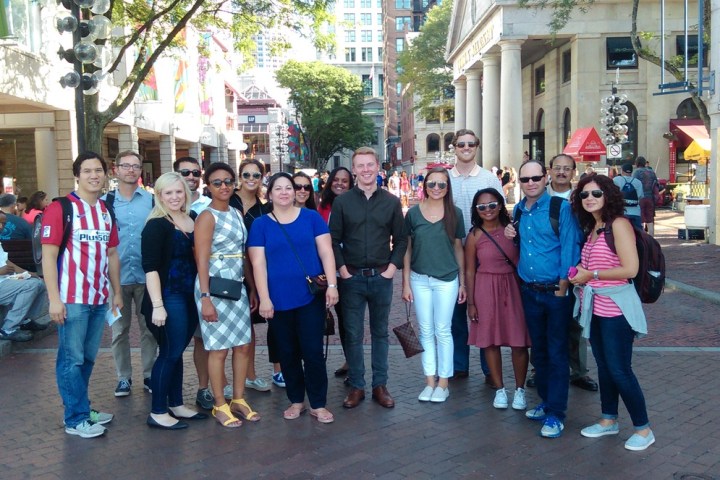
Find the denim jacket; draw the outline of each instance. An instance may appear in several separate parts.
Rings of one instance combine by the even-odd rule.
[[[585,339],[590,337],[590,326],[593,308],[593,296],[596,294],[606,296],[611,298],[621,310],[628,323],[636,335],[636,338],[641,338],[647,335],[647,324],[646,319],[641,302],[633,285],[629,283],[624,285],[610,287],[594,288],[588,285],[580,286],[575,286],[573,290],[576,297],[576,302],[574,308],[574,317],[578,319],[579,323],[582,328],[582,335]],[[582,301],[580,294],[582,290]]]

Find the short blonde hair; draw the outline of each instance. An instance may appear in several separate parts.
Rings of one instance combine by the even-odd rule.
[[[376,152],[373,148],[365,146],[359,148],[354,151],[352,157],[351,162],[355,163],[354,162],[355,157],[359,155],[373,155],[377,163],[378,162],[379,164],[378,156]]]

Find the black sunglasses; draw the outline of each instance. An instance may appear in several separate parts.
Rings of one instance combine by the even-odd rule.
[[[229,187],[234,185],[236,181],[231,178],[226,178],[222,180],[218,179],[211,181],[210,184],[211,185],[216,188],[220,188],[223,184]]]
[[[251,172],[244,172],[243,171],[242,176],[244,179],[248,179],[252,177],[254,179],[258,179],[262,177],[261,173],[257,172],[249,173]]]
[[[476,205],[477,210],[481,212],[485,211],[487,209],[491,210],[495,210],[498,206],[498,202],[489,202],[491,203],[484,204],[480,204]]]
[[[456,145],[456,147],[460,148],[464,148],[466,145],[471,148],[477,147],[479,144],[479,142],[458,142]]]
[[[531,180],[536,183],[541,181],[544,177],[544,175],[538,175],[540,176],[523,177],[519,177],[520,182],[523,183],[527,183]]]
[[[591,193],[594,198],[601,198],[604,194],[602,190],[594,190],[590,191],[583,191],[579,193],[579,197],[582,199],[587,199],[590,195]]]
[[[190,170],[188,169],[182,169],[178,171],[183,177],[187,177],[191,174],[195,177],[200,177],[201,175],[201,170],[197,169]]]
[[[312,185],[310,184],[294,184],[294,188],[296,191],[300,191],[303,190],[307,192],[313,191],[312,190]]]
[[[428,189],[433,189],[437,186],[441,190],[446,188],[448,183],[444,182],[431,181],[426,184]]]

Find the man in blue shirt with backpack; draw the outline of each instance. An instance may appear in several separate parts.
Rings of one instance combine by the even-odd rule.
[[[613,182],[620,189],[623,194],[625,203],[624,216],[630,221],[633,226],[642,229],[640,203],[640,199],[643,198],[643,187],[642,182],[632,176],[633,170],[633,164],[629,162],[622,165],[622,175],[614,177]]]

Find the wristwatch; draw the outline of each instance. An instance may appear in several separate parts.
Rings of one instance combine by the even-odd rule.
[[[329,284],[328,283],[327,288],[337,288],[337,284]]]
[[[200,294],[200,298],[204,298],[209,297],[207,298],[211,297],[211,294],[209,292],[204,292]]]
[[[599,272],[598,270],[594,270],[593,273],[593,279],[595,280],[599,280]]]

